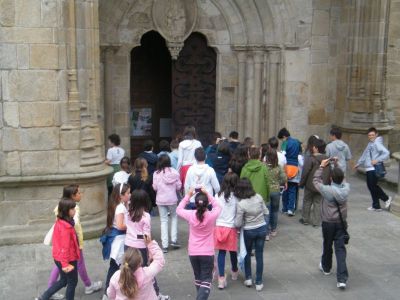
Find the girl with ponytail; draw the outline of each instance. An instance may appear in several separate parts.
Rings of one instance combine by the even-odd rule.
[[[154,277],[161,271],[165,263],[162,251],[155,240],[152,241],[150,235],[144,235],[144,241],[150,254],[153,258],[152,264],[142,267],[142,256],[139,250],[135,248],[128,248],[125,253],[124,258],[119,271],[116,272],[112,277],[107,292],[109,300],[156,300],[158,297],[154,289],[153,284]]]
[[[196,195],[194,189],[190,189],[188,193],[180,203],[176,210],[177,214],[189,223],[189,239],[188,246],[189,258],[193,269],[195,280],[195,286],[197,290],[197,299],[208,299],[210,292],[213,274],[214,262],[214,233],[215,223],[221,211],[220,207],[216,200],[203,188]],[[185,210],[185,206],[188,204],[190,199],[195,193],[195,202],[196,210]],[[209,203],[213,209],[208,210]]]

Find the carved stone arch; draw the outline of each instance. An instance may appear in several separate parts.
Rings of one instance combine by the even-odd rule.
[[[259,13],[253,1],[243,1],[239,2],[234,0],[230,0],[236,4],[241,14],[244,21],[245,21],[245,25],[247,29],[247,41],[249,45],[256,44],[264,44],[263,27],[260,17]]]

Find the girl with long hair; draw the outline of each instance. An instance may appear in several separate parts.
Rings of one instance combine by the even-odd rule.
[[[215,222],[221,211],[221,209],[217,201],[203,188],[195,196],[195,210],[185,210],[185,206],[189,203],[190,198],[194,195],[195,190],[190,188],[189,192],[179,204],[177,210],[177,214],[189,223],[189,241],[188,246],[189,258],[193,269],[195,280],[195,284],[197,291],[197,299],[208,299],[210,292],[213,274],[214,262],[214,234]],[[208,206],[210,203],[212,207],[212,210],[208,210]]]
[[[155,206],[155,193],[152,187],[152,176],[148,172],[148,162],[142,157],[138,157],[134,162],[132,172],[128,179],[128,183],[130,186],[132,191],[137,189],[144,190],[149,195],[152,206],[148,207],[151,212],[152,207]]]

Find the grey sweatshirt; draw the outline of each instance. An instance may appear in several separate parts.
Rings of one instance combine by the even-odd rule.
[[[378,162],[382,162],[388,159],[390,154],[390,153],[383,144],[381,139],[377,138],[376,138],[374,142],[369,142],[362,155],[358,161],[356,166],[360,166],[364,167],[367,171],[371,170],[375,169],[374,168],[371,161],[373,160],[377,160]]]
[[[347,144],[341,140],[336,140],[329,143],[326,147],[326,155],[329,157],[337,157],[338,159],[338,167],[340,167],[345,174],[346,172],[346,161],[350,160],[352,157],[350,150]]]
[[[238,202],[237,207],[235,222],[235,227],[239,228],[243,226],[244,230],[256,229],[266,224],[264,216],[269,214],[269,210],[268,210],[262,197],[258,193],[252,197],[246,199],[242,199]]]
[[[333,183],[333,181],[331,185],[324,185],[322,181],[322,173],[324,168],[319,167],[316,171],[313,178],[313,182],[316,189],[319,191],[323,198],[321,205],[321,218],[323,222],[336,223],[341,223],[335,199],[339,204],[344,222],[347,217],[347,199],[349,194],[350,188],[348,183],[337,184]]]

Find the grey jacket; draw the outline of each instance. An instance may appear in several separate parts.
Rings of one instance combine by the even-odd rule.
[[[337,157],[338,159],[338,167],[340,167],[345,174],[346,170],[346,161],[350,160],[352,157],[350,150],[347,144],[341,140],[336,140],[329,143],[326,147],[326,155],[329,157]]]
[[[265,204],[263,199],[258,193],[252,197],[246,199],[242,199],[238,202],[237,206],[235,222],[235,227],[239,228],[243,226],[244,230],[256,229],[266,224],[264,215],[268,215],[269,211]]]
[[[319,167],[316,171],[313,178],[313,182],[315,187],[320,193],[322,195],[323,199],[321,203],[321,218],[323,222],[334,223],[341,223],[335,199],[339,204],[343,219],[345,221],[347,217],[347,198],[349,194],[350,188],[348,183],[337,184],[333,183],[330,185],[324,185],[322,181],[322,173],[324,168]]]
[[[362,155],[358,161],[356,166],[360,166],[366,168],[373,168],[373,166],[371,162],[373,160],[377,160],[378,162],[382,162],[388,159],[390,154],[390,152],[389,152],[378,137],[378,138],[376,138],[374,142],[369,142]]]

